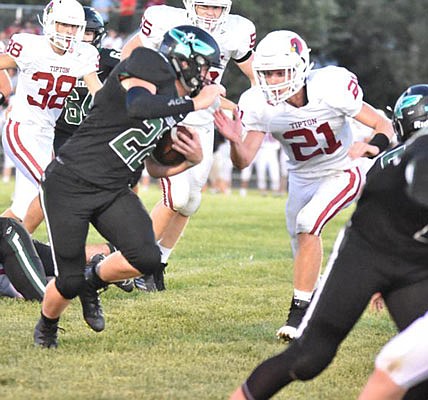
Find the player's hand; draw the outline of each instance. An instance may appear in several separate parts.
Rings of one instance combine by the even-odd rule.
[[[219,109],[215,111],[214,116],[214,121],[216,126],[218,130],[224,137],[232,142],[236,143],[242,140],[242,125],[237,108],[233,109],[233,119],[228,116],[223,110]]]
[[[197,96],[192,99],[194,104],[194,109],[196,110],[205,109],[209,107],[217,100],[219,96],[223,96],[225,94],[225,90],[223,86],[214,84],[212,84],[203,87]]]
[[[194,165],[200,163],[203,157],[202,147],[200,141],[197,131],[193,128],[187,126],[188,131],[190,131],[193,137],[190,137],[185,134],[178,131],[176,137],[172,137],[174,142],[172,146],[173,149],[183,154],[190,163]]]
[[[348,154],[351,159],[355,159],[361,157],[374,157],[378,155],[379,153],[379,148],[376,146],[370,145],[369,143],[361,142],[356,142],[351,145],[351,146],[348,151]]]

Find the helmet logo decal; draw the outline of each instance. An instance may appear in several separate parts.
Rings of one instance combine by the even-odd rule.
[[[404,108],[408,108],[409,107],[414,106],[424,97],[421,95],[410,95],[412,96],[407,96],[403,98],[402,102],[398,105],[397,110],[395,110],[397,117],[402,118],[403,116],[402,112]]]
[[[178,52],[189,58],[193,50],[200,54],[208,56],[216,52],[214,48],[213,48],[203,41],[197,38],[193,32],[189,32],[187,33],[175,28],[170,31],[170,35],[175,39],[178,44],[176,50]]]
[[[292,52],[296,52],[297,54],[301,55],[303,48],[303,46],[301,42],[298,38],[292,38],[290,41],[291,46],[291,50]]]

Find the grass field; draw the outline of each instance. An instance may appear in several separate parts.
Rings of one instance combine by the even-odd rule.
[[[170,260],[166,277],[167,291],[147,294],[135,291],[128,295],[113,286],[102,295],[107,327],[103,333],[94,333],[84,324],[78,302],[74,301],[61,320],[65,333],[60,333],[60,348],[49,351],[33,348],[32,333],[40,311],[40,304],[0,298],[0,396],[1,400],[109,399],[225,399],[260,361],[284,349],[284,344],[277,341],[274,334],[285,318],[292,289],[292,259],[284,223],[284,198],[263,197],[251,191],[247,197],[205,194],[201,209],[193,218]],[[324,373],[311,382],[292,384],[275,397],[279,399],[344,400],[355,399],[372,368],[374,357],[380,348],[395,332],[386,312],[375,314],[367,310],[348,339],[344,342],[334,362]],[[329,225],[323,234],[325,254],[329,253],[337,231],[349,216],[351,210],[347,210]],[[154,186],[141,197],[150,210],[160,196],[158,188]],[[3,210],[9,205],[12,188],[10,184],[0,186],[0,205]],[[46,240],[45,228],[41,226],[34,237]],[[88,241],[97,242],[101,238],[92,231]]]

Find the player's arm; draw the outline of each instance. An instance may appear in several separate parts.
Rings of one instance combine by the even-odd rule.
[[[208,108],[224,90],[218,85],[210,85],[203,87],[198,95],[192,98],[186,96],[182,97],[174,97],[157,94],[156,86],[152,83],[135,77],[131,77],[122,81],[122,85],[127,91],[126,105],[128,114],[131,118],[148,119],[162,117],[184,115],[196,110]]]
[[[252,63],[254,58],[254,54],[252,51],[249,55],[247,59],[246,57],[245,60],[240,62],[236,61],[236,64],[239,68],[248,78],[250,80],[251,86],[255,86],[255,80],[252,67]]]
[[[7,54],[0,54],[0,104],[2,104],[6,99],[13,91],[12,83],[10,79],[9,75],[5,69],[12,68],[17,68],[16,64],[12,57]]]
[[[388,146],[390,141],[394,135],[394,130],[391,121],[367,103],[363,102],[361,110],[354,118],[363,124],[373,129],[373,137],[368,143],[362,142],[357,142],[352,145],[348,153],[351,158],[353,159],[364,156],[367,157],[374,157],[384,151]]]
[[[233,110],[233,119],[229,117],[220,109],[219,109],[214,112],[215,124],[221,134],[230,141],[231,148],[230,153],[232,161],[235,167],[242,169],[250,165],[250,164],[254,159],[264,139],[264,132],[258,131],[248,131],[244,137],[242,125],[237,108]]]
[[[138,47],[143,46],[139,33],[137,33],[122,47],[121,56],[121,60],[127,59],[134,49]]]
[[[175,175],[184,171],[201,162],[203,157],[202,147],[200,141],[198,133],[194,130],[189,128],[191,130],[192,136],[190,137],[177,131],[177,138],[172,146],[173,149],[180,152],[185,156],[186,160],[177,166],[167,166],[159,163],[151,157],[145,160],[147,170],[152,177],[157,178]]]
[[[88,89],[92,96],[94,96],[97,91],[102,88],[102,83],[99,78],[97,72],[94,71],[84,76],[84,81],[87,86]]]

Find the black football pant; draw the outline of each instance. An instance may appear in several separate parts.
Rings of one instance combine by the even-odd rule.
[[[85,247],[90,223],[93,225],[102,236],[120,250],[129,263],[143,274],[150,274],[160,268],[160,251],[155,241],[154,234],[150,217],[137,195],[128,188],[125,183],[124,188],[118,191],[110,191],[93,185],[83,180],[55,160],[47,167],[41,189],[41,198],[48,229],[49,237],[53,251],[53,256],[58,272],[56,283],[57,288],[63,297],[71,299],[78,295],[84,286]]]
[[[340,344],[346,337],[366,308],[374,292],[381,292],[392,318],[400,331],[428,310],[428,269],[425,264],[416,264],[382,253],[360,236],[358,232],[349,228],[332,267],[328,266],[326,270],[324,284],[318,289],[302,324],[306,325],[301,336],[293,341],[284,352],[261,363],[253,372],[243,386],[244,391],[249,399],[267,399],[294,380],[309,380],[321,373],[330,363],[334,357]],[[412,394],[421,388],[416,388],[409,391],[405,399],[428,399],[428,392],[423,390],[416,395]]]
[[[21,293],[25,299],[41,301],[42,300],[47,282],[44,268],[40,258],[34,246],[29,234],[21,224],[13,219],[0,217],[0,261],[3,265],[6,274],[10,281],[17,291]]]

